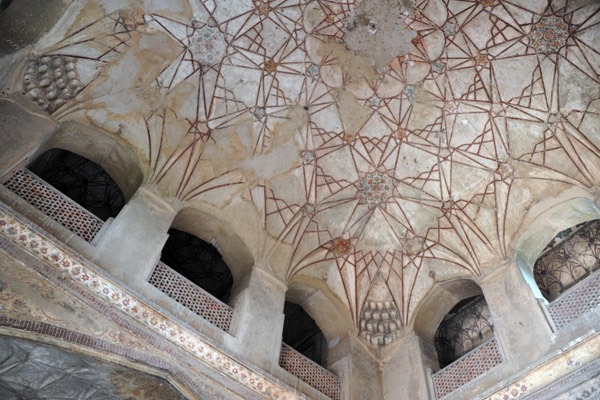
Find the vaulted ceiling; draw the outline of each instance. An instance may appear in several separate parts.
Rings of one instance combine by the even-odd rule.
[[[375,344],[391,343],[411,320],[415,307],[435,282],[456,277],[479,277],[510,256],[515,236],[527,211],[543,200],[568,190],[595,191],[600,175],[600,4],[593,0],[405,0],[247,0],[87,1],[73,4],[58,25],[35,46],[32,60],[23,68],[24,91],[60,121],[79,121],[96,126],[136,151],[148,186],[188,207],[211,210],[235,229],[257,258],[268,261],[273,272],[289,282],[301,276],[322,280],[346,307],[354,325]],[[382,333],[366,323],[375,315],[390,322]]]

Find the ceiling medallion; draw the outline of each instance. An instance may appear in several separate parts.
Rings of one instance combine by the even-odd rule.
[[[188,48],[194,59],[204,65],[213,66],[219,64],[226,55],[227,53],[227,43],[225,39],[225,35],[219,31],[218,27],[214,27],[207,25],[201,28],[195,29],[188,37]],[[196,20],[191,24],[194,28],[199,24]]]
[[[350,239],[346,239],[341,237],[337,237],[333,242],[333,244],[332,249],[335,255],[340,256],[347,255],[350,253],[352,245]]]
[[[386,202],[388,198],[392,197],[394,187],[392,178],[380,172],[375,172],[368,175],[361,179],[359,189],[359,196],[362,203],[366,203],[370,206],[374,206]]]
[[[496,172],[501,178],[501,180],[507,182],[507,183],[511,183],[514,178],[514,170],[509,163],[498,163],[498,166]]]
[[[266,16],[272,11],[272,8],[270,4],[270,0],[253,0],[253,4],[255,8],[255,10],[259,15]]]
[[[534,24],[531,32],[529,35],[531,45],[538,53],[551,53],[559,51],[563,47],[565,46],[569,35],[569,25],[564,20],[564,19],[554,15],[549,15],[541,18],[538,22]]]

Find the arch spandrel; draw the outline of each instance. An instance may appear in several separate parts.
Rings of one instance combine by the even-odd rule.
[[[535,7],[524,9],[523,46],[512,46],[507,54],[496,50],[503,46],[484,46],[475,53],[460,44],[472,42],[470,21],[440,23],[435,35],[421,32],[423,24],[440,17],[427,8],[405,15],[405,24],[418,32],[405,53],[381,72],[365,67],[370,61],[334,41],[344,40],[344,22],[352,10],[336,3],[328,14],[302,1],[285,2],[286,6],[249,2],[241,10],[214,2],[205,3],[181,1],[168,6],[151,2],[69,7],[59,26],[39,42],[20,73],[25,95],[62,121],[86,121],[121,139],[138,159],[144,180],[166,198],[175,198],[191,208],[212,209],[244,242],[253,259],[268,262],[280,279],[291,279],[308,260],[332,262],[337,288],[357,324],[371,295],[375,282],[384,281],[389,298],[380,301],[394,303],[406,327],[428,286],[423,267],[426,259],[449,261],[476,277],[490,272],[501,261],[510,257],[513,241],[529,209],[558,192],[575,189],[585,191],[597,184],[596,165],[600,165],[600,152],[591,138],[596,134],[589,119],[594,118],[587,106],[597,100],[597,85],[584,75],[565,40],[555,51],[563,57],[564,64],[549,58],[567,84],[538,88],[538,82],[551,80],[536,53],[548,54],[545,45],[529,44],[528,32],[551,17]],[[460,68],[447,62],[447,56],[425,61],[421,48],[435,49],[442,54],[460,54]],[[427,269],[440,280],[458,277],[443,264]],[[58,56],[70,67],[71,79],[60,82],[63,65],[52,65]],[[572,23],[569,33],[573,38],[585,37],[585,28]],[[69,84],[60,101],[48,87]],[[45,81],[47,69],[61,76]],[[568,105],[568,92],[582,95]],[[481,81],[482,71],[494,79]]]
[[[310,277],[299,276],[289,283],[286,298],[290,301],[301,306],[315,321],[329,342],[336,339],[343,338],[355,329],[351,316],[347,308],[337,294],[331,290],[327,283],[319,279],[315,279]]]

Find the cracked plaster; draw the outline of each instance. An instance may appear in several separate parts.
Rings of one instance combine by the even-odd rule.
[[[440,280],[484,275],[511,256],[511,247],[530,208],[570,189],[597,193],[600,159],[596,132],[599,96],[597,2],[522,1],[504,10],[494,1],[417,1],[413,4],[312,0],[200,2],[173,0],[166,11],[156,0],[132,3],[86,0],[72,5],[56,27],[34,46],[31,58],[62,55],[76,58],[81,91],[50,114],[57,120],[88,123],[121,140],[141,158],[146,182],[165,198],[176,199],[186,206],[214,212],[246,241],[256,259],[267,259],[274,273],[289,280],[301,275],[319,277],[341,302],[357,331],[376,276],[382,276],[388,289],[385,301],[396,304],[402,330],[407,329],[423,296]],[[376,204],[361,200],[362,179],[375,171],[385,172],[394,184],[394,191]],[[535,25],[552,13],[568,23],[568,35],[554,48],[533,41],[548,28]],[[335,247],[340,237],[349,245]],[[213,42],[203,41],[206,32]]]

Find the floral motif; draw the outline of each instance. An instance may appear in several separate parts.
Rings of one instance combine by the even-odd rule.
[[[360,185],[359,192],[362,200],[370,205],[373,205],[385,202],[392,194],[393,185],[392,184],[392,179],[388,176],[380,172],[376,172],[368,175],[360,181]]]
[[[9,216],[0,209],[0,221],[5,222],[0,225],[0,232],[17,243],[30,253],[48,262],[57,269],[68,273],[68,277],[96,295],[108,301],[114,306],[122,310],[148,327],[210,365],[222,371],[242,384],[254,390],[271,398],[286,398],[290,400],[296,400],[304,397],[276,383],[268,380],[206,343],[193,333],[173,323],[166,317],[158,313],[96,272],[80,264],[78,260],[24,225],[19,221]],[[37,242],[39,246],[30,246],[32,241]],[[22,307],[20,303],[15,307]]]
[[[541,18],[533,27],[530,36],[531,45],[540,53],[551,53],[556,52],[565,46],[569,33],[568,24],[561,18],[554,15],[549,15]]]
[[[337,255],[346,255],[350,253],[351,245],[351,240],[349,239],[340,238],[334,239],[332,251]]]
[[[489,61],[489,57],[488,54],[484,53],[478,53],[476,57],[475,56],[476,65],[479,66],[483,66],[487,65]]]
[[[264,66],[264,69],[267,73],[271,74],[275,72],[277,68],[277,65],[274,60],[270,59],[272,60],[267,61]]]
[[[224,34],[219,31],[216,27],[205,26],[198,29],[193,29],[193,33],[188,36],[188,50],[193,54],[194,59],[205,65],[212,66],[220,63],[227,53],[227,43]],[[200,24],[196,20],[196,25]]]

